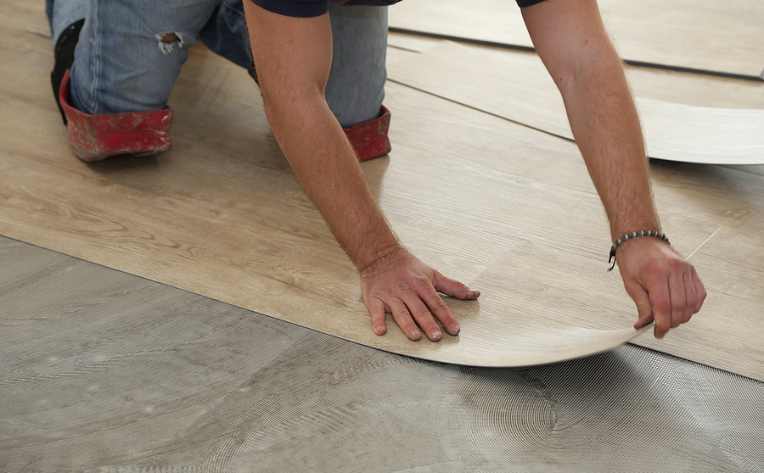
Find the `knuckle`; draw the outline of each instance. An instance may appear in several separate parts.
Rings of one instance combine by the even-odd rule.
[[[433,279],[425,275],[421,275],[416,278],[417,282],[423,285],[427,286],[431,286],[433,285],[432,280]]]
[[[402,280],[403,281],[398,281],[395,287],[400,292],[405,292],[411,289],[411,285],[408,281]]]
[[[678,259],[671,259],[668,264],[668,268],[672,271],[678,272],[683,270],[686,268],[687,264],[684,260]]]

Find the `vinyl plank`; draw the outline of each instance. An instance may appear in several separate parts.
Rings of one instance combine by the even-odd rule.
[[[484,472],[526,471],[561,472],[755,472],[762,461],[764,412],[761,408],[762,383],[630,345],[583,360],[526,369],[477,369],[423,362],[364,347],[190,293],[12,240],[0,238],[0,449],[0,468],[4,473],[41,472],[268,472],[305,471],[342,473],[411,471]]]
[[[572,136],[562,99],[553,81],[538,57],[510,54],[499,50],[464,48],[452,42],[428,50],[420,55],[412,55],[391,64],[390,79],[460,103],[466,104],[569,140]],[[640,112],[648,155],[653,158],[684,162],[712,164],[764,164],[764,109],[726,109],[685,105],[637,96],[636,103]]]
[[[0,123],[3,135],[0,183],[0,233],[384,350],[451,363],[500,366],[542,362],[594,352],[622,342],[636,335],[630,327],[635,314],[616,276],[604,272],[608,241],[605,217],[574,145],[400,86],[390,86],[387,99],[396,116],[392,130],[395,149],[391,157],[363,165],[374,193],[403,241],[419,256],[451,275],[483,286],[486,295],[479,304],[448,301],[462,320],[462,335],[439,343],[410,343],[395,329],[381,339],[370,332],[355,273],[318,214],[296,184],[269,131],[254,86],[245,73],[208,54],[194,52],[170,102],[177,112],[174,150],[155,159],[117,159],[97,165],[86,165],[71,157],[57,113],[48,95],[46,73],[50,59],[40,37],[29,35],[25,55],[0,47],[0,56],[18,66],[5,71],[10,80],[0,85],[4,107]],[[718,219],[739,202],[727,194],[708,209],[692,199],[693,189],[672,188],[668,169],[658,172],[657,197],[666,200],[665,225],[679,249],[687,254],[701,245],[719,226]],[[712,364],[740,335],[733,326],[721,328],[718,347],[688,343],[670,351]],[[760,379],[761,351],[752,351],[740,364],[745,375]],[[22,89],[8,85],[23,80],[29,85]],[[716,177],[701,173],[710,183]]]
[[[761,80],[764,69],[764,50],[759,39],[760,25],[764,17],[764,6],[758,0],[735,0],[721,4],[712,0],[680,0],[667,4],[659,0],[628,2],[616,0],[599,0],[599,6],[606,26],[623,58],[630,62],[737,75]],[[532,44],[524,25],[520,12],[515,3],[501,0],[477,0],[467,3],[457,0],[445,0],[434,2],[409,0],[400,3],[390,9],[390,24],[393,30],[423,32],[441,36],[531,48]]]
[[[764,108],[764,84],[757,81],[748,81],[735,78],[707,75],[690,72],[624,64],[624,70],[633,93],[642,97],[697,106],[721,108]],[[467,49],[479,51],[497,51],[529,67],[534,67],[538,57],[534,51],[515,50],[509,51],[500,47],[487,45],[477,46],[464,41],[439,39],[414,34],[390,32],[389,41],[391,49],[388,53],[388,61],[408,58],[413,54],[422,53],[439,46],[451,43],[455,43]]]
[[[762,325],[757,314],[762,303],[763,263],[759,264],[762,245],[759,229],[764,196],[761,177],[730,168],[660,162],[653,162],[657,185],[655,191],[659,201],[671,202],[671,207],[663,209],[663,216],[677,212],[691,215],[699,213],[707,214],[710,228],[718,229],[709,242],[686,253],[697,266],[715,296],[706,304],[706,311],[714,314],[712,321],[701,317],[694,324],[699,329],[679,332],[672,339],[659,342],[642,335],[635,343],[698,360],[703,357],[700,346],[715,344],[715,326],[740,324],[740,332],[762,333]],[[511,118],[532,117],[542,110],[544,115],[538,122],[526,120],[544,127],[556,127],[557,132],[564,134],[563,127],[567,128],[564,110],[558,97],[558,107],[549,112],[548,104],[556,91],[550,79],[545,79],[551,94],[533,93],[533,88],[544,79],[546,73],[536,57],[481,48],[468,48],[448,44],[427,50],[424,54],[406,54],[391,65],[391,78],[446,98]],[[740,361],[755,369],[749,362],[759,363],[753,359],[743,360],[750,350],[756,351],[757,337],[741,340],[739,348],[714,361],[714,366],[729,368]],[[654,110],[646,119],[644,105],[649,102],[642,101],[643,123],[662,116],[662,112]],[[480,77],[454,77],[455,62],[462,76],[472,70],[480,70]],[[676,142],[690,142],[705,134],[693,131],[691,136],[677,137]],[[635,82],[646,90],[652,90],[653,83],[640,76]],[[520,91],[506,94],[484,92],[515,87],[519,84]],[[707,130],[705,136],[724,136],[722,126]],[[652,122],[653,129],[671,130],[671,123]],[[450,82],[434,78],[449,76]],[[748,96],[754,100],[760,95],[752,93]],[[729,287],[735,287],[737,292],[730,292]],[[737,361],[732,361],[739,355],[743,356]]]
[[[634,95],[646,98],[695,106],[733,109],[737,108],[754,109],[764,109],[764,86],[761,82],[740,80],[733,78],[624,64],[624,68],[631,89]],[[389,41],[388,64],[391,71],[395,71],[395,61],[401,60],[405,61],[413,55],[441,45],[449,41],[416,34],[391,32]],[[456,41],[463,47],[478,50],[501,50],[510,58],[532,68],[537,67],[535,52],[517,50],[509,52],[497,46],[476,46]],[[764,175],[764,165],[732,166],[740,171]]]
[[[633,93],[646,98],[697,106],[721,108],[764,108],[764,84],[757,81],[748,81],[735,78],[664,69],[659,69],[643,66],[624,64],[624,70]],[[449,43],[455,43],[465,48],[480,51],[500,51],[508,57],[529,67],[535,67],[537,55],[534,51],[517,50],[509,51],[498,46],[484,45],[475,45],[464,41],[439,39],[412,33],[393,32],[389,33],[388,43],[391,47],[388,53],[388,61],[408,58],[417,53],[423,53],[433,48]]]

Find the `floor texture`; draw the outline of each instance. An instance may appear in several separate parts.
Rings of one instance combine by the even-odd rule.
[[[658,0],[644,0],[637,2],[625,2],[621,0],[599,0],[598,4],[607,28],[623,59],[635,64],[651,64],[677,69],[688,69],[760,79],[764,78],[764,50],[760,38],[764,4],[758,0],[731,0],[722,4],[714,0],[676,0],[669,2]],[[520,10],[514,1],[496,0],[473,0],[469,2],[458,0],[420,1],[404,1],[390,9],[390,25],[394,30],[423,32],[442,37],[458,38],[487,43],[518,46],[528,48],[533,45],[523,23]]]
[[[530,369],[475,369],[425,362],[374,350],[170,287],[9,239],[0,238],[0,447],[0,471],[7,473],[38,472],[159,473],[288,472],[564,472],[758,472],[763,463],[764,415],[762,383],[630,345],[586,359]]]
[[[56,249],[59,253],[0,236],[0,472],[168,473],[173,472],[540,472],[760,472],[764,463],[764,383],[761,341],[763,167],[724,167],[653,163],[657,197],[678,248],[693,259],[712,291],[707,307],[690,328],[679,330],[660,343],[643,336],[636,342],[745,374],[749,378],[632,345],[580,360],[525,369],[468,368],[422,361],[376,350],[237,307],[254,308],[348,338],[421,357],[465,356],[457,344],[407,344],[394,333],[380,341],[372,337],[359,302],[356,276],[312,207],[295,185],[264,122],[257,93],[245,73],[195,48],[171,102],[177,110],[174,150],[157,159],[120,159],[90,167],[72,158],[48,90],[51,49],[39,3],[14,0],[0,5],[0,159],[0,232]],[[522,315],[561,329],[629,327],[634,312],[615,276],[605,273],[601,241],[585,236],[605,228],[599,204],[572,144],[408,87],[391,83],[388,102],[393,107],[394,156],[364,165],[368,180],[403,240],[429,261],[497,296],[476,304],[454,304],[466,325],[459,343],[483,347],[469,353],[489,357],[518,347],[501,338],[486,348],[486,319]],[[761,108],[764,101],[759,82],[630,67],[634,90],[647,97],[701,106]],[[440,44],[428,38],[392,35],[391,61]],[[466,201],[457,192],[477,176],[483,192]],[[163,284],[65,255],[78,256],[167,283]],[[552,238],[547,223],[554,218],[570,222]],[[421,191],[412,191],[434,175],[450,176]],[[460,216],[455,223],[435,211],[439,205]]]
[[[371,186],[402,241],[426,261],[484,291],[480,303],[451,303],[463,322],[461,336],[438,343],[410,343],[394,328],[386,338],[373,336],[360,297],[356,273],[293,178],[270,133],[254,85],[244,72],[202,50],[194,51],[171,100],[176,112],[175,149],[155,159],[118,159],[90,167],[73,159],[48,91],[49,41],[10,21],[0,52],[17,66],[6,71],[0,94],[6,104],[0,124],[4,172],[0,177],[4,205],[0,207],[0,233],[371,346],[426,359],[478,366],[515,366],[574,357],[610,348],[633,336],[634,309],[615,274],[605,272],[607,243],[589,235],[608,232],[601,205],[574,144],[394,83],[388,87],[387,105],[394,111],[392,156],[363,166]],[[720,218],[737,224],[756,219],[750,202],[762,194],[759,175],[709,167],[681,169],[656,165],[654,175],[664,226],[681,253],[694,254],[721,232]],[[763,299],[760,286],[732,288],[713,283],[703,317],[659,343],[644,335],[636,342],[758,379],[764,379],[757,308]],[[759,241],[755,226],[729,229],[742,258]],[[749,254],[748,273],[758,274]],[[700,197],[718,188],[721,196]],[[722,261],[734,275],[735,262]]]
[[[392,63],[388,72],[391,80],[446,98],[567,139],[573,139],[562,98],[550,75],[538,57],[495,48],[467,47],[449,42]],[[706,164],[731,164],[764,165],[764,108],[755,108],[749,103],[747,108],[727,108],[690,105],[644,97],[637,95],[636,100],[649,157],[673,161]]]
[[[554,190],[572,196],[559,204],[539,202],[537,211],[529,212],[515,204],[532,192],[542,197],[542,184],[522,176],[524,169],[541,160],[533,132],[517,126],[497,135],[493,126],[512,126],[475,111],[463,121],[501,150],[511,146],[527,157],[502,170],[491,158],[495,154],[484,148],[484,157],[464,166],[464,152],[474,138],[453,117],[459,107],[395,85],[388,92],[388,105],[400,111],[395,126],[396,156],[364,165],[370,184],[401,238],[419,255],[445,272],[493,293],[478,304],[452,302],[462,318],[462,336],[439,344],[408,342],[396,328],[384,338],[373,336],[359,293],[357,274],[293,178],[270,133],[260,103],[243,103],[234,96],[259,98],[254,85],[244,72],[202,50],[191,59],[171,101],[177,113],[174,150],[154,160],[121,159],[88,167],[72,158],[55,109],[50,106],[44,73],[51,59],[47,40],[21,31],[28,54],[17,60],[19,67],[9,72],[11,83],[27,82],[29,89],[0,91],[8,104],[4,116],[25,118],[0,122],[0,130],[9,137],[1,146],[7,171],[0,177],[5,205],[0,210],[0,233],[363,343],[424,358],[466,364],[507,366],[548,362],[589,354],[621,344],[636,334],[631,328],[633,308],[626,304],[612,306],[608,300],[622,298],[623,289],[604,273],[603,250],[587,240],[583,230],[596,226],[606,228],[593,191]],[[547,221],[555,214],[560,217],[585,205],[587,216],[563,233],[572,240],[548,243]],[[570,144],[539,134],[541,142],[568,154],[567,169],[578,180],[588,179]],[[569,298],[570,287],[610,280],[606,294],[593,301],[584,294]],[[510,258],[518,269],[511,302],[502,267]],[[434,121],[411,136],[426,111],[443,109],[444,122]],[[570,283],[560,279],[552,265],[588,275]],[[456,142],[432,148],[445,125],[453,129]],[[552,313],[537,301],[541,291],[561,300]],[[707,231],[695,228],[685,241],[689,248],[702,243]],[[549,272],[518,276],[538,264],[550,267]],[[572,247],[578,256],[556,264],[567,247]],[[478,184],[486,191],[477,198],[466,198]],[[496,233],[474,231],[498,221]],[[559,288],[544,282],[541,277],[561,280]],[[234,122],[224,130],[216,124]],[[430,172],[428,183],[420,178]],[[584,271],[591,265],[599,271]]]

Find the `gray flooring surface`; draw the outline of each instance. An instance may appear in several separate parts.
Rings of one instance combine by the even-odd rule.
[[[586,359],[530,369],[470,369],[418,361],[366,348],[199,296],[8,239],[0,239],[0,473],[41,472],[471,472],[764,472],[764,384],[742,377],[631,346]]]

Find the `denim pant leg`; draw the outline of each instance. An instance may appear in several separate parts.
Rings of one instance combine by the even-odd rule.
[[[384,87],[387,76],[386,63],[388,20],[387,7],[367,6],[343,6],[335,4],[330,7],[330,13],[334,45],[333,50],[333,62],[326,92],[328,103],[342,125],[349,126],[374,118],[379,114],[384,98]]]
[[[332,67],[327,89],[327,102],[342,126],[347,127],[377,117],[384,98],[384,86],[386,77],[387,25],[387,7],[345,6],[333,4],[329,11],[331,20],[334,46]],[[252,68],[251,50],[241,0],[223,0],[217,13],[201,33],[200,38],[211,50],[245,68]]]
[[[54,46],[55,45],[61,32],[69,26],[79,20],[86,18],[88,15],[90,0],[46,0],[46,12],[50,26]]]
[[[199,31],[207,24],[220,0],[71,0],[54,3],[52,21],[53,29],[64,28],[77,18],[64,18],[63,11],[86,12],[86,20],[77,45],[71,72],[71,98],[75,106],[86,113],[95,114],[150,111],[165,107],[173,85],[187,56],[187,50],[197,39]],[[81,9],[63,8],[63,4],[79,4]],[[57,16],[60,9],[62,17]]]

